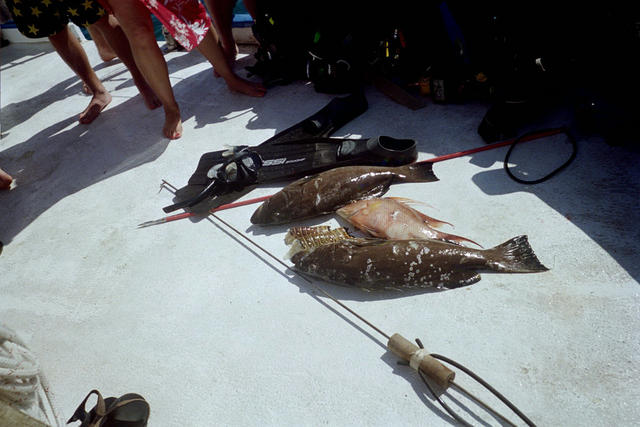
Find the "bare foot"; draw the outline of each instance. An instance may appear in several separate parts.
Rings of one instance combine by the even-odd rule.
[[[1,169],[0,170],[0,190],[6,190],[10,189],[11,184],[13,180],[11,176]]]
[[[134,82],[140,93],[143,98],[146,105],[150,110],[156,109],[162,105],[155,93],[145,80],[135,79],[134,77]]]
[[[237,45],[234,41],[232,48],[227,48],[224,44],[220,42],[220,46],[222,50],[227,63],[229,66],[229,68],[233,70],[234,66],[239,50]],[[214,78],[218,78],[222,76],[214,69]]]
[[[163,132],[166,137],[170,139],[179,139],[182,135],[182,124],[179,110],[176,112],[168,112],[165,108],[165,123],[163,127]]]
[[[225,80],[228,86],[231,91],[238,92],[249,96],[256,97],[263,97],[266,93],[266,89],[263,85],[259,83],[253,82],[243,79],[236,75],[235,75]]]
[[[111,95],[106,91],[104,92],[99,92],[94,94],[87,108],[80,114],[79,118],[79,122],[83,124],[88,124],[95,120],[103,109],[111,102]]]
[[[117,57],[117,56],[110,47],[102,46],[98,48],[98,51],[99,55],[104,62],[108,62],[112,60]]]
[[[227,47],[224,45],[222,45],[223,50],[225,58],[226,58],[228,63],[232,66],[235,62],[238,54],[239,53],[239,49],[236,43],[234,42],[231,47]]]
[[[92,91],[86,83],[82,82],[82,88],[83,92],[87,95],[92,95]]]

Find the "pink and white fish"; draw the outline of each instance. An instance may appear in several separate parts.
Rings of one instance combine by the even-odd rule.
[[[375,237],[394,240],[427,239],[433,239],[461,245],[466,242],[482,247],[477,243],[467,238],[439,231],[434,228],[448,223],[428,216],[408,206],[409,199],[388,197],[390,198],[375,198],[356,201],[337,210],[336,213],[357,228]]]

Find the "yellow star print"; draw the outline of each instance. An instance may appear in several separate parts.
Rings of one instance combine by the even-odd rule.
[[[37,18],[42,12],[36,7],[32,7],[31,10],[32,15],[35,15]]]
[[[93,1],[89,0],[85,0],[85,1],[82,5],[84,6],[85,10],[91,9],[93,5]]]
[[[77,9],[69,8],[68,7],[67,12],[72,16],[79,16],[78,11],[77,13]]]
[[[22,16],[21,13],[21,11],[14,6],[13,11],[14,16]]]
[[[36,25],[30,25],[28,26],[29,30],[29,33],[36,35],[38,34],[38,29],[34,26]]]
[[[101,8],[97,13],[97,15],[101,17],[102,16],[105,14],[105,10]]]
[[[45,7],[47,7],[51,5],[52,1],[50,0],[43,0],[42,3]]]

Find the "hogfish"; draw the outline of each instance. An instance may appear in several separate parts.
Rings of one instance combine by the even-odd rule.
[[[333,212],[337,209],[353,201],[373,197],[379,197],[387,192],[391,184],[406,182],[431,182],[439,180],[432,172],[432,163],[426,162],[421,162],[397,167],[375,166],[347,166],[333,169],[300,179],[288,185],[268,199],[256,210],[251,218],[251,223],[261,225],[271,225],[282,224],[297,220],[309,218]]]
[[[368,289],[372,290],[390,288],[455,288],[473,284],[481,279],[479,272],[486,271],[505,273],[525,273],[540,272],[548,270],[536,257],[525,235],[520,235],[490,249],[476,249],[431,239],[409,240],[388,240],[368,238],[342,238],[337,241],[312,247],[293,244],[298,250],[291,255],[295,270],[338,285]]]
[[[469,242],[481,247],[479,244],[467,238],[448,233],[442,232],[433,228],[446,223],[428,216],[412,208],[405,203],[407,199],[391,198],[374,198],[353,202],[337,210],[337,214],[359,229],[375,237],[386,239],[433,239],[460,244],[464,242]]]

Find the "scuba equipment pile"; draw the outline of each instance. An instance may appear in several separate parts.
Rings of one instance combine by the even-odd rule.
[[[368,38],[368,33],[360,30],[362,10],[367,10],[363,2],[339,2],[335,0],[330,0],[317,5],[306,5],[303,9],[298,2],[289,1],[267,2],[258,2],[252,33],[259,44],[258,49],[254,56],[257,61],[253,66],[247,67],[248,73],[260,76],[264,85],[269,87],[291,83],[296,80],[310,80],[318,92],[331,94],[350,93],[362,85],[360,61],[361,52],[367,51],[362,42]]]

